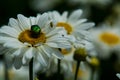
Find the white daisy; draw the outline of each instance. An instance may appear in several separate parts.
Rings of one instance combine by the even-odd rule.
[[[116,75],[120,80],[120,73],[117,73]]]
[[[105,59],[109,58],[111,55],[112,51],[118,51],[120,46],[120,32],[118,27],[111,27],[107,25],[103,25],[99,27],[92,30],[91,29],[91,34],[93,37],[92,36],[92,41],[94,45],[96,50],[98,53],[98,57]]]
[[[64,27],[64,28],[67,32],[68,37],[69,35],[69,40],[74,41],[75,39],[77,43],[81,44],[80,41],[83,40],[88,39],[89,41],[88,37],[89,39],[89,34],[88,29],[89,29],[94,26],[94,23],[90,22],[85,22],[88,20],[86,19],[80,19],[82,12],[82,11],[83,10],[80,9],[76,10],[70,14],[69,18],[68,16],[68,12],[67,11],[63,12],[62,16],[59,12],[55,11],[51,12],[49,12],[49,14],[54,21],[55,19],[55,24],[54,25],[58,27]],[[72,40],[71,38],[72,36]]]
[[[69,48],[70,46],[69,42],[62,36],[61,31],[63,32],[63,29],[61,28],[54,28],[50,26],[51,21],[49,19],[49,15],[48,17],[47,13],[43,13],[45,14],[39,15],[36,17],[31,17],[27,18],[24,16],[20,14],[18,14],[17,18],[19,19],[10,18],[9,25],[7,26],[2,26],[0,30],[0,43],[2,43],[4,48],[8,48],[8,49],[7,53],[11,53],[14,57],[15,58],[14,63],[14,65],[17,69],[21,67],[23,63],[24,64],[28,64],[32,57],[36,60],[43,66],[47,66],[47,65],[49,61],[48,59],[53,55],[61,59],[63,57],[61,53],[59,52],[57,48]],[[11,52],[12,50],[12,54]]]
[[[69,0],[70,3],[78,3],[76,4],[80,3],[79,4],[92,5],[92,4],[97,6],[100,5],[102,5],[100,7],[106,6],[107,5],[113,2],[111,1],[113,0]]]

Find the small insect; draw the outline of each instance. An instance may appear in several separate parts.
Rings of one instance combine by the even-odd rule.
[[[37,25],[32,25],[31,28],[31,36],[34,38],[38,38],[39,37],[41,32],[41,28]]]
[[[51,21],[50,23],[50,27],[53,27],[53,23]]]
[[[32,25],[31,27],[31,31],[36,34],[39,34],[41,32],[41,28],[37,25]]]

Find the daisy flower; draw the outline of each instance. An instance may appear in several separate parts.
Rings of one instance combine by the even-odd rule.
[[[99,58],[106,59],[110,57],[113,51],[119,51],[120,43],[120,32],[118,27],[111,27],[107,25],[102,25],[98,27],[93,29],[90,31],[92,36],[93,36],[92,39],[92,41],[95,47],[95,51],[96,50],[98,54],[97,55]],[[118,53],[117,55],[119,55]]]
[[[20,14],[17,15],[17,19],[11,18],[10,17],[9,24],[10,25],[2,26],[0,29],[0,43],[3,44],[4,49],[8,48],[7,49],[6,52],[12,54],[14,58],[14,65],[16,69],[18,69],[24,64],[28,64],[31,59],[31,58],[35,58],[33,59],[36,60],[43,66],[47,66],[48,63],[51,56],[53,55],[60,59],[64,57],[62,55],[57,48],[69,48],[71,46],[69,42],[62,36],[61,31],[62,33],[64,29],[62,28],[54,28],[50,26],[51,20],[49,20],[49,17],[47,13],[43,13],[45,14],[39,15],[36,17],[31,17],[27,18],[24,16]]]
[[[77,3],[88,5],[92,5],[90,4],[95,5],[97,6],[100,5],[102,6],[100,7],[105,6],[113,2],[111,1],[113,0],[69,0],[70,3],[75,3],[79,4]]]
[[[88,29],[89,29],[94,26],[94,23],[92,22],[87,22],[86,23],[87,19],[80,19],[82,12],[82,11],[83,10],[79,9],[74,11],[69,15],[71,16],[68,16],[68,12],[67,11],[63,12],[62,16],[59,12],[55,11],[51,12],[48,12],[51,17],[51,19],[55,20],[55,24],[52,24],[58,27],[64,27],[64,28],[67,32],[67,39],[68,37],[70,41],[74,41],[80,44],[81,44],[81,40],[83,40],[88,39],[89,41],[88,37],[89,39],[89,34]]]
[[[120,73],[117,73],[116,75],[120,80]]]

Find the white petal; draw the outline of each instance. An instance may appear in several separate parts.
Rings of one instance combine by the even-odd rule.
[[[41,15],[42,14],[37,14],[36,21],[35,23],[38,24],[38,21]]]
[[[68,12],[64,11],[66,12],[63,12],[62,17],[64,21],[67,21]]]
[[[68,38],[54,38],[52,39],[47,41],[46,44],[52,47],[57,48],[70,48],[71,46],[70,42],[66,39]]]
[[[53,55],[58,58],[61,59],[64,57],[58,49],[51,48],[52,52],[53,50]]]
[[[41,45],[41,50],[49,57],[51,57],[52,53],[50,53],[48,46],[44,46],[46,45],[42,46]]]
[[[12,54],[16,56],[22,57],[24,53],[25,53],[27,49],[25,47],[21,47],[23,48],[20,48],[15,52]]]
[[[68,22],[72,22],[78,20],[80,17],[82,13],[82,11],[83,10],[79,9],[75,11],[71,13],[71,14],[68,19]]]
[[[42,28],[45,27],[46,23],[47,25],[48,19],[48,14],[47,13],[43,13],[45,14],[41,15],[38,21],[38,25]]]
[[[13,54],[14,56],[18,57],[18,55],[20,55],[21,52],[21,48],[16,50]],[[21,56],[21,57],[23,57]],[[20,56],[19,57],[20,57]]]
[[[30,29],[31,26],[30,23],[29,19],[24,16],[20,14],[17,15],[19,23],[19,24],[22,30]]]
[[[79,26],[83,23],[87,21],[87,19],[81,19],[73,23],[73,28],[75,26]]]
[[[47,37],[57,34],[61,33],[60,34],[62,33],[60,32],[64,32],[64,28],[61,27],[57,28],[59,27],[53,29],[47,34],[46,35]]]
[[[116,75],[120,80],[120,73],[117,73]]]
[[[64,38],[73,43],[74,42],[76,41],[75,37],[72,35],[66,35],[68,36],[64,36]]]
[[[59,21],[57,20],[62,18],[61,17],[59,13],[60,12],[54,11],[53,10],[53,14],[54,18],[52,18],[56,21]]]
[[[13,18],[10,18],[9,21],[9,23],[7,23],[18,31],[21,32],[21,29],[20,28],[17,20]]]
[[[11,42],[9,41],[13,42],[16,41],[14,42],[19,41],[15,38],[9,37],[0,36],[0,43]]]
[[[39,52],[37,54],[37,59],[41,64],[46,66],[47,64],[47,59],[46,61],[47,56],[45,56],[44,52],[40,49],[42,48],[38,48]]]
[[[51,43],[53,42],[49,43],[51,42],[47,43],[46,44],[51,47],[58,48],[58,45],[55,43]]]
[[[58,48],[71,48],[71,44],[67,41],[62,41],[64,42],[59,42],[55,43],[58,44]]]
[[[13,41],[9,41],[5,43],[4,46],[4,47],[13,48],[19,48],[23,47],[23,44],[17,41],[15,42]]]
[[[30,24],[32,25],[36,25],[37,23],[36,22],[36,18],[34,17],[30,17]]]
[[[27,64],[28,65],[30,61],[33,56],[33,48],[28,48],[28,51],[27,49],[23,56],[22,62],[24,63],[22,64]]]
[[[6,55],[6,56],[9,55],[13,56],[14,58],[14,56],[10,54],[12,54],[17,50],[15,49],[5,48],[0,52],[2,53]]]
[[[7,26],[3,26],[0,30],[0,33],[3,33],[13,37],[18,37],[19,34],[18,31],[11,27]]]
[[[87,30],[94,26],[96,24],[92,23],[84,23],[82,24],[78,26],[77,25],[75,29],[78,30]]]
[[[52,36],[48,38],[47,37],[47,42],[53,42],[56,41],[54,42],[59,41],[63,40],[63,38],[65,38],[60,35],[56,35],[58,34]]]

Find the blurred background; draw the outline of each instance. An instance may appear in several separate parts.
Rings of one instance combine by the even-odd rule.
[[[79,8],[83,9],[84,13],[85,13],[84,16],[90,20],[96,23],[97,24],[104,21],[106,18],[112,14],[112,10],[115,5],[119,3],[120,3],[120,0],[0,0],[0,26],[8,23],[9,18],[12,17],[16,18],[17,14],[22,14],[26,16],[34,16],[38,13],[42,13],[46,11],[57,10],[61,13],[66,10],[69,11],[69,12]]]
[[[90,21],[95,22],[96,26],[96,28],[99,24],[104,23],[112,24],[116,20],[119,18],[120,18],[120,0],[0,0],[0,26],[7,25],[10,17],[16,18],[17,16],[17,14],[22,14],[27,17],[31,16],[35,16],[39,13],[43,13],[47,11],[57,10],[58,11],[61,13],[64,11],[68,11],[71,12],[77,9],[82,9],[83,11],[83,15],[80,17],[86,18]],[[119,71],[115,71],[113,68],[112,63],[108,63],[114,61],[116,58],[116,56],[112,56],[109,61],[102,61],[102,65],[101,66],[104,72],[102,73],[105,73],[101,75],[99,80],[120,80],[114,75]],[[0,57],[1,62],[3,57],[1,54]],[[2,65],[0,65],[0,69],[2,70]],[[119,67],[116,68],[120,68],[120,65]],[[0,63],[0,64],[4,64],[2,63]],[[110,61],[111,60],[113,61]],[[1,80],[1,77],[0,79]]]

